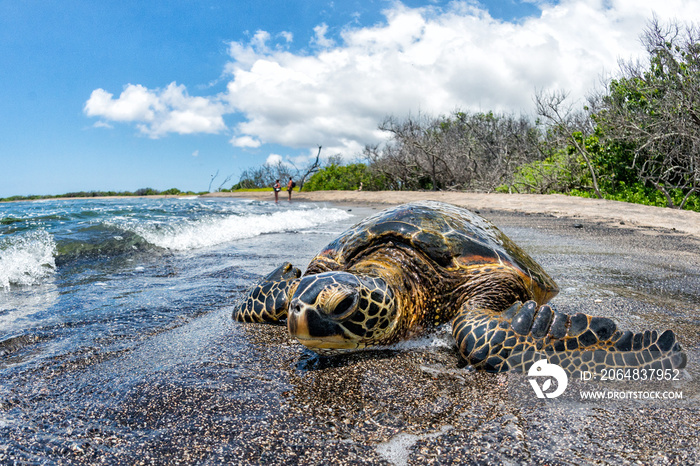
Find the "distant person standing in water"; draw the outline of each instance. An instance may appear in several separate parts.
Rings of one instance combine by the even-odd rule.
[[[292,191],[296,184],[293,180],[292,177],[290,177],[287,185],[288,195],[288,199],[291,203],[292,197]]]
[[[273,186],[273,187],[275,198],[275,203],[278,203],[278,194],[281,189],[280,181],[278,178]]]

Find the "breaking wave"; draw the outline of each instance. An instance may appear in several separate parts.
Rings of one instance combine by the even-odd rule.
[[[35,230],[10,237],[0,240],[0,289],[7,289],[11,286],[22,286],[31,285],[41,282],[47,277],[53,274],[56,268],[54,256],[56,249],[56,244],[52,236],[44,230]]]
[[[316,226],[349,218],[350,214],[338,209],[326,208],[303,210],[290,210],[265,214],[255,214],[233,215],[222,217],[214,216],[193,220],[182,220],[177,223],[163,224],[143,224],[121,225],[121,227],[132,231],[153,245],[163,248],[180,251],[208,247],[236,240],[250,238],[264,234],[308,229]]]
[[[186,251],[210,247],[238,240],[252,238],[265,234],[300,231],[305,233],[353,217],[342,209],[310,207],[301,203],[290,208],[252,202],[206,202],[180,199],[176,201],[148,202],[119,201],[69,202],[40,205],[33,203],[5,206],[6,215],[0,208],[0,291],[15,286],[26,286],[40,284],[67,265],[86,265],[114,258],[134,255],[159,255],[167,251]]]

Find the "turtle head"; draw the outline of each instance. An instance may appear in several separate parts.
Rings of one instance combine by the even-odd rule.
[[[290,302],[287,318],[289,333],[310,349],[321,354],[331,354],[355,350],[385,342],[396,324],[396,303],[393,292],[383,279],[344,272],[326,272],[304,277],[300,281]]]

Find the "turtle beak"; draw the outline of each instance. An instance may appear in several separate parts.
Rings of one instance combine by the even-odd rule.
[[[321,353],[328,353],[328,350],[341,350],[356,349],[358,345],[354,342],[345,338],[343,329],[334,321],[327,316],[319,312],[314,308],[303,303],[298,298],[294,298],[290,304],[287,318],[288,330],[290,335],[298,340],[302,344],[312,350]]]
[[[290,304],[287,317],[287,323],[289,334],[295,338],[297,335],[308,336],[308,327],[305,310],[298,299],[293,299]]]

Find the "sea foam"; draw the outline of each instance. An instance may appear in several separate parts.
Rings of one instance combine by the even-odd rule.
[[[338,209],[327,208],[302,210],[288,210],[264,214],[254,214],[232,215],[224,217],[213,216],[195,220],[182,220],[177,223],[169,224],[133,224],[125,227],[139,235],[150,243],[163,248],[174,250],[188,250],[212,246],[236,240],[255,237],[262,234],[302,230],[327,223],[343,220],[349,218],[350,214]]]
[[[52,236],[44,230],[38,230],[10,237],[0,241],[0,289],[7,289],[13,285],[32,285],[40,282],[54,273],[56,266],[54,256],[56,244]]]

